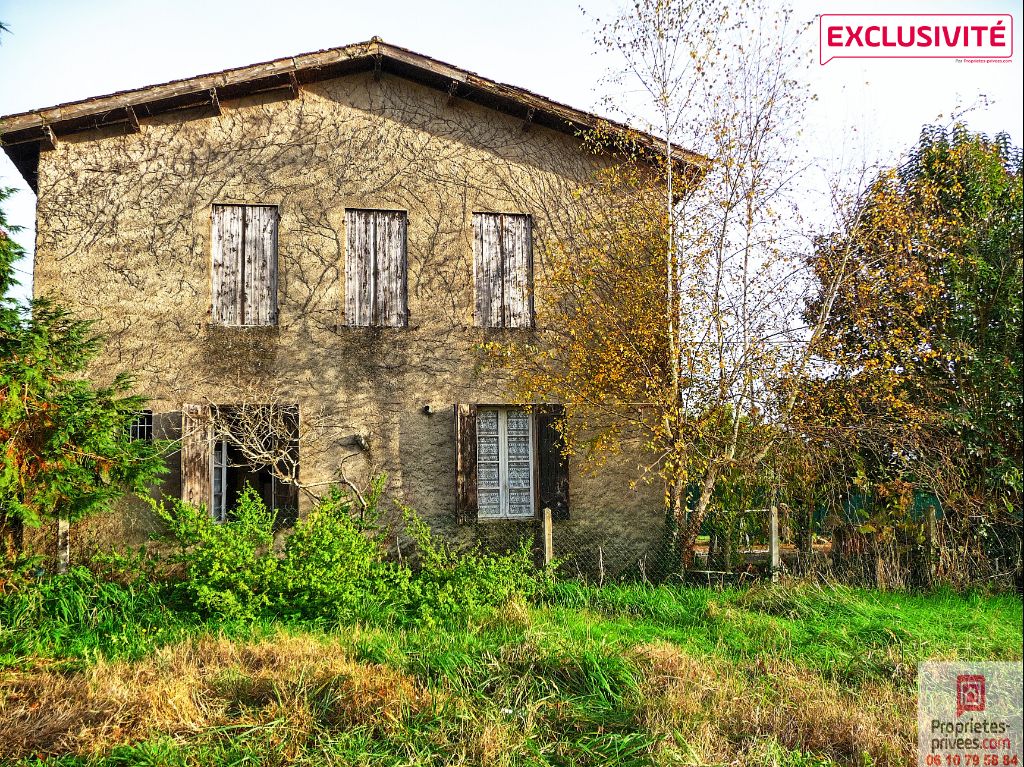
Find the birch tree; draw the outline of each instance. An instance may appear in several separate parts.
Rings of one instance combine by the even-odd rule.
[[[598,22],[598,42],[621,59],[621,69],[606,82],[614,92],[608,101],[635,125],[646,125],[665,139],[660,159],[619,150],[611,168],[580,196],[590,203],[575,233],[555,253],[553,296],[538,309],[539,336],[530,342],[503,346],[503,354],[515,356],[519,393],[525,398],[566,402],[565,432],[570,450],[599,462],[625,433],[640,434],[651,458],[637,474],[664,480],[666,508],[682,568],[692,565],[694,542],[714,500],[716,484],[728,473],[763,471],[791,416],[835,294],[827,287],[816,318],[803,318],[812,239],[800,217],[800,182],[811,164],[799,141],[803,106],[810,96],[799,77],[805,56],[803,30],[789,11],[769,11],[758,2],[727,4],[710,0],[638,0],[612,21]],[[698,154],[700,170],[683,175],[678,146]],[[833,254],[832,281],[842,281],[848,260],[839,251]],[[594,143],[605,149],[614,143],[597,136]]]

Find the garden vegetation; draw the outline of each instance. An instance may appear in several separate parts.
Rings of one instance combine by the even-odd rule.
[[[406,509],[406,532],[415,542],[402,562],[388,559],[375,522],[385,503],[379,481],[360,510],[341,490],[332,491],[283,542],[274,542],[273,516],[252,492],[243,495],[230,524],[214,524],[204,512],[176,501],[159,507],[170,533],[162,553],[104,554],[63,574],[43,574],[35,560],[23,560],[0,575],[0,763],[77,765],[342,764],[445,765],[604,765],[608,764],[901,765],[914,760],[916,663],[926,658],[1021,659],[1021,604],[1018,596],[940,591],[924,594],[890,593],[807,584],[718,591],[639,583],[597,587],[557,580],[534,567],[527,547],[504,555],[449,551]]]

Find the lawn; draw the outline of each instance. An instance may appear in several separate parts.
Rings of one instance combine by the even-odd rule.
[[[158,590],[121,587],[83,577],[54,601],[0,600],[0,763],[70,765],[597,765],[743,764],[748,765],[915,764],[915,664],[926,658],[1021,659],[1022,605],[1018,596],[944,593],[914,595],[800,585],[722,591],[642,586],[589,587],[560,582],[529,603],[517,599],[458,624],[427,619],[413,625],[324,625],[298,620],[206,621],[161,599]]]

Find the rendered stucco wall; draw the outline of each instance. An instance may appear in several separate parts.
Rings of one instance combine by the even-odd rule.
[[[476,347],[499,332],[473,328],[473,211],[527,212],[533,216],[536,303],[543,302],[545,248],[573,223],[576,192],[598,163],[570,136],[524,125],[520,121],[391,76],[366,74],[306,85],[297,100],[274,94],[224,102],[219,116],[198,109],[146,119],[136,134],[90,132],[63,140],[40,158],[35,291],[56,297],[96,321],[109,340],[93,371],[100,379],[128,369],[172,437],[183,402],[228,403],[242,399],[299,403],[303,420],[302,477],[314,492],[343,475],[359,485],[378,472],[388,473],[391,493],[426,517],[434,529],[461,542],[504,535],[497,524],[457,526],[454,507],[453,403],[508,401],[500,372],[482,366]],[[210,325],[211,204],[232,203],[279,205],[279,325],[274,328],[227,328]],[[344,212],[346,207],[408,210],[409,328],[347,328],[344,317]],[[557,523],[554,537],[584,548],[588,542],[613,541],[624,562],[633,560],[662,536],[660,487],[629,488],[641,458],[627,450],[593,477],[571,470],[571,520]],[[88,523],[92,529],[124,543],[142,539],[153,527],[141,511],[126,512],[118,519]],[[173,471],[163,490],[177,492]]]

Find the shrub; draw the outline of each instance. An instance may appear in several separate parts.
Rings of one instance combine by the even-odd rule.
[[[144,545],[134,549],[92,552],[82,564],[92,572],[98,580],[116,583],[126,586],[154,583],[166,583],[176,579],[176,573],[168,570],[167,564],[157,555],[147,550]]]
[[[456,552],[443,542],[434,541],[427,525],[406,507],[404,511],[408,532],[417,545],[420,556],[420,568],[410,585],[409,605],[410,617],[433,623],[462,622],[486,609],[504,605],[516,597],[533,597],[544,583],[534,566],[529,546],[525,542],[513,553],[501,555],[485,554],[477,547],[468,551]]]
[[[246,487],[233,511],[232,522],[225,524],[216,523],[203,507],[196,507],[178,500],[154,504],[156,511],[165,522],[179,546],[179,552],[171,558],[182,565],[184,576],[179,587],[200,612],[228,618],[253,617],[273,602],[279,563],[272,549],[274,516],[251,487]]]
[[[293,611],[309,619],[324,617],[342,619],[354,617],[379,619],[402,608],[408,583],[408,570],[384,561],[382,535],[376,525],[384,484],[382,478],[375,481],[358,518],[354,515],[351,498],[337,488],[333,488],[306,517],[298,522],[286,541],[283,558],[277,572],[276,590],[280,607],[284,612]]]
[[[178,501],[155,505],[180,548],[172,560],[180,565],[184,576],[178,587],[188,601],[204,614],[227,618],[254,618],[268,611],[309,620],[349,621],[360,620],[383,624],[424,620],[430,623],[462,623],[488,609],[534,595],[544,582],[535,571],[528,545],[508,555],[483,554],[478,548],[459,553],[432,539],[428,526],[409,509],[404,509],[408,530],[418,547],[420,566],[415,572],[406,564],[387,561],[379,519],[386,477],[376,479],[357,514],[350,495],[335,487],[292,530],[279,553],[273,547],[273,517],[253,490],[245,490],[229,524],[218,524],[203,510]]]

